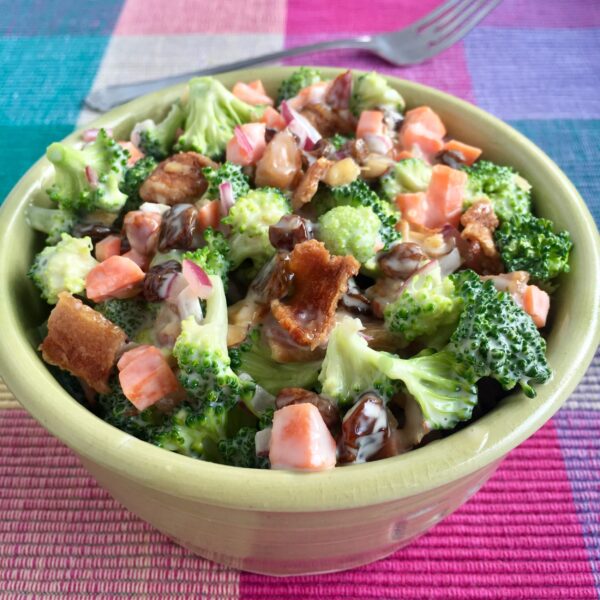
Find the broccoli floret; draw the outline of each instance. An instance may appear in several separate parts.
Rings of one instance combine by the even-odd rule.
[[[472,379],[461,374],[456,360],[452,354],[446,350],[431,354],[422,354],[409,359],[402,359],[394,355],[370,349],[366,340],[360,333],[362,326],[360,320],[347,317],[340,321],[331,334],[319,379],[322,384],[322,393],[343,406],[352,406],[364,392],[374,390],[386,401],[403,385],[420,405],[427,424],[431,429],[452,428],[459,421],[468,420],[477,401],[477,390]]]
[[[502,223],[500,227],[495,231],[494,236],[503,261],[508,271],[514,271],[523,270],[528,271],[533,279],[539,282],[546,282],[558,276],[563,272],[569,272],[569,254],[573,244],[570,235],[566,230],[555,234],[551,220],[528,215],[516,215]]]
[[[395,300],[386,306],[384,311],[385,325],[390,331],[400,333],[406,340],[411,341],[422,336],[433,336],[438,337],[441,330],[446,330],[457,322],[462,305],[462,300],[455,292],[454,284],[449,277],[442,277],[440,267],[436,264],[432,269],[422,274],[418,273],[413,276]],[[447,331],[447,335],[444,342],[449,338],[451,331]],[[439,345],[439,338],[435,345]]]
[[[234,437],[220,440],[218,446],[222,458],[224,463],[233,466],[248,468],[269,468],[269,462],[266,457],[260,457],[256,455],[255,437],[258,430],[252,428],[244,427],[238,431]]]
[[[223,223],[232,226],[229,241],[231,252],[230,257],[234,270],[246,259],[252,260],[254,269],[258,269],[264,265],[275,252],[269,240],[269,227],[276,224],[282,216],[291,212],[289,201],[277,188],[261,188],[250,192],[237,200],[230,210],[228,215],[222,219]]]
[[[162,427],[155,431],[149,441],[164,449],[190,457],[219,462],[220,458],[218,447],[219,442],[226,438],[226,432],[228,417],[228,411],[223,405],[212,405],[205,402],[200,408],[186,403],[179,406]]]
[[[468,175],[465,204],[468,206],[481,197],[487,197],[492,202],[495,214],[502,221],[509,219],[514,215],[528,214],[531,208],[530,185],[511,167],[497,165],[489,161],[481,160],[470,167],[464,168]]]
[[[179,103],[175,102],[171,107],[165,119],[157,125],[153,120],[149,119],[136,124],[132,132],[131,139],[146,155],[154,158],[159,161],[164,159],[171,154],[172,149],[176,139],[177,132],[183,125],[185,114]]]
[[[139,195],[139,191],[141,186],[157,167],[157,161],[151,156],[147,156],[139,160],[125,171],[124,178],[120,185],[120,190],[128,197],[121,211],[120,217],[124,217],[127,212],[137,210],[143,202]]]
[[[54,246],[48,246],[36,256],[30,269],[28,275],[41,291],[41,295],[49,304],[55,304],[58,300],[58,293],[65,291],[74,294],[81,294],[85,288],[85,280],[89,271],[99,263],[92,256],[92,242],[89,237],[75,238],[66,233],[62,233],[60,242]]]
[[[321,81],[321,75],[319,71],[313,68],[305,67],[301,67],[281,83],[278,91],[277,104],[278,105],[284,100],[286,100],[295,96],[304,88],[319,82]]]
[[[352,255],[362,264],[372,261],[378,249],[383,246],[380,235],[382,225],[380,220],[369,206],[350,206],[346,205],[333,208],[319,218],[318,238],[322,241],[330,252],[337,255]]]
[[[476,379],[489,376],[497,380],[507,391],[519,384],[528,397],[534,397],[536,393],[530,382],[544,383],[552,376],[546,360],[546,342],[537,329],[533,321],[514,301],[508,293],[496,290],[492,281],[483,281],[470,269],[451,276],[458,294],[462,297],[464,305],[457,327],[450,339],[449,350],[453,352],[465,369],[473,372]]]
[[[180,370],[179,375],[180,382],[190,397],[197,402],[229,410],[240,400],[249,403],[253,396],[255,387],[252,381],[241,381],[230,367],[230,360],[227,349],[227,338],[228,320],[226,299],[223,284],[219,276],[209,275],[212,285],[212,292],[207,301],[207,310],[205,318],[199,325],[192,315],[182,321],[182,330],[176,341],[173,351]]]
[[[356,207],[365,206],[371,208],[381,223],[380,236],[386,250],[392,242],[400,239],[400,233],[395,229],[399,219],[399,215],[389,202],[380,198],[368,185],[363,179],[357,179],[351,183],[341,186],[337,186],[318,194],[313,203],[320,215],[334,207],[347,205]]]
[[[203,168],[203,174],[209,185],[205,197],[211,199],[218,199],[220,195],[219,192],[219,185],[225,182],[231,183],[234,198],[238,198],[247,194],[250,190],[249,179],[242,171],[242,167],[230,162],[226,162],[216,169],[209,167]]]
[[[388,84],[383,76],[373,71],[362,75],[358,77],[354,84],[350,103],[350,107],[353,113],[357,116],[363,111],[373,109],[387,109],[402,113],[405,108],[405,101],[398,91],[394,89]]]
[[[53,245],[60,241],[62,233],[71,233],[72,229],[76,222],[76,216],[70,211],[60,209],[41,207],[30,204],[27,210],[26,217],[28,224],[35,230],[48,234],[46,240],[46,244]]]
[[[260,110],[238,99],[218,81],[209,77],[199,77],[189,81],[189,97],[183,134],[179,138],[176,145],[176,150],[192,150],[213,158],[219,158],[224,152],[227,144],[233,135],[235,126],[252,121],[256,117],[260,116]]]
[[[205,245],[193,251],[185,252],[182,259],[187,259],[192,261],[198,265],[210,275],[214,275],[219,277],[226,283],[230,265],[229,255],[230,253],[229,245],[223,234],[209,227],[204,232],[204,237]]]
[[[72,211],[86,211],[101,210],[116,213],[121,209],[126,200],[126,195],[120,191],[119,185],[123,179],[129,153],[120,146],[113,138],[109,137],[105,130],[101,128],[95,141],[79,149],[58,142],[50,145],[45,155],[55,168],[55,181],[48,191],[51,199],[59,204],[60,208]]]
[[[162,424],[165,419],[165,415],[152,406],[141,412],[124,396],[117,377],[111,381],[111,392],[107,394],[102,394],[97,397],[96,409],[99,416],[108,423],[127,433],[145,441],[151,441],[155,435],[157,430]]]
[[[277,394],[285,387],[297,387],[307,389],[313,388],[317,383],[319,371],[321,367],[321,361],[315,361],[300,363],[277,363],[271,356],[269,348],[262,342],[260,328],[251,331],[246,340],[236,348],[230,349],[231,364],[233,369],[238,373],[247,373],[259,385],[273,395]]]
[[[340,150],[348,141],[353,138],[336,133],[336,134],[329,138],[329,142],[333,145],[336,150]]]
[[[399,193],[408,193],[423,192],[427,190],[431,177],[432,170],[431,166],[421,159],[417,158],[409,158],[396,163],[392,169],[385,175],[381,178],[381,187],[384,195],[388,200],[393,201]]]
[[[130,340],[135,340],[137,334],[152,322],[153,322],[160,307],[160,303],[150,303],[138,298],[130,299],[113,299],[107,300],[96,305],[95,309],[124,331]]]

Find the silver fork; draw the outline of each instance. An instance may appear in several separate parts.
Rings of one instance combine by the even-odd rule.
[[[128,100],[173,84],[184,82],[195,76],[203,76],[245,68],[257,64],[271,62],[289,57],[327,49],[355,48],[369,51],[397,66],[416,64],[424,61],[448,48],[460,40],[488,14],[498,6],[502,0],[449,0],[423,18],[401,30],[384,34],[359,36],[354,38],[338,39],[301,46],[263,55],[253,57],[235,62],[159,79],[135,83],[109,86],[92,91],[85,100],[85,104],[94,110],[105,111]]]

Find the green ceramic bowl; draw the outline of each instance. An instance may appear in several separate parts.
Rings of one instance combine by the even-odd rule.
[[[533,184],[536,211],[570,231],[575,243],[571,273],[563,278],[553,301],[547,355],[555,375],[548,384],[538,387],[538,397],[529,400],[520,393],[509,396],[496,409],[462,431],[413,452],[387,460],[314,474],[247,470],[192,460],[146,444],[104,423],[68,395],[52,377],[36,352],[34,328],[44,319],[48,310],[25,275],[41,240],[25,224],[25,208],[32,198],[44,195],[51,169],[45,158],[37,162],[13,189],[0,212],[0,364],[2,375],[20,402],[39,422],[78,454],[86,468],[119,502],[170,537],[204,557],[241,569],[277,575],[332,571],[350,568],[386,556],[429,529],[471,497],[489,478],[505,455],[541,427],[567,398],[585,372],[599,341],[600,281],[600,246],[596,226],[575,188],[553,162],[532,143],[505,124],[472,105],[438,91],[411,82],[387,78],[405,97],[409,106],[428,104],[439,113],[452,136],[485,149],[484,157],[514,166]],[[105,115],[93,125],[112,127],[117,136],[126,136],[135,122],[158,114],[181,93],[181,86],[140,98]],[[271,94],[290,68],[270,67],[219,76],[227,86],[238,80],[262,79]],[[339,70],[323,69],[326,75],[334,76]]]

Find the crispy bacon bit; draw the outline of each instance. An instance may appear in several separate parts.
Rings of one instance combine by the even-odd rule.
[[[183,203],[192,203],[200,198],[204,193],[208,186],[207,182],[202,173],[202,169],[208,166],[216,168],[216,163],[203,155],[193,152],[185,152],[176,154],[160,163],[151,175],[143,184],[140,189],[140,196],[144,201],[172,205]]]
[[[119,353],[126,342],[126,334],[119,328],[101,314],[66,292],[61,292],[59,296],[59,301],[51,313],[48,322],[48,333],[40,347],[44,361],[61,368],[82,379],[90,386],[100,393],[107,393],[110,389],[108,383],[109,376],[115,364]]]
[[[486,200],[478,200],[461,216],[461,223],[464,228],[460,235],[465,239],[478,242],[485,256],[490,258],[494,258],[498,256],[493,237],[493,232],[499,224],[498,219],[495,214],[491,203]]]
[[[292,209],[297,210],[307,203],[311,201],[317,191],[319,182],[323,180],[333,162],[325,158],[319,158],[310,166],[302,178],[292,197]]]
[[[337,133],[344,135],[350,135],[354,133],[356,126],[356,120],[350,111],[346,109],[340,110],[334,109],[324,104],[312,104],[305,107],[300,113],[304,117],[315,127],[322,136],[328,138]]]
[[[271,309],[274,316],[283,328],[288,331],[295,342],[314,349],[326,340],[335,320],[335,312],[341,295],[345,293],[348,287],[348,279],[358,273],[360,265],[353,256],[331,256],[323,244],[315,240],[310,240],[296,246],[290,256],[289,270],[294,276],[294,291],[286,303],[276,300],[271,303]]]
[[[336,109],[348,109],[349,106],[353,80],[351,71],[347,69],[347,71],[339,75],[334,79],[325,96],[325,102],[333,108]]]
[[[329,400],[313,392],[300,388],[285,388],[280,391],[275,400],[275,406],[277,410],[289,405],[294,404],[309,403],[314,405],[319,411],[325,423],[330,430],[338,429],[341,422],[339,411],[336,405]]]

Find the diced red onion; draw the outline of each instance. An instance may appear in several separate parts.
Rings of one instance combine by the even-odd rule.
[[[288,129],[298,140],[298,144],[300,148],[305,148],[307,141],[307,132],[298,121],[293,120],[288,124]]]
[[[269,452],[272,429],[271,428],[267,428],[257,432],[255,435],[255,447],[257,456],[267,456]]]
[[[96,140],[99,133],[100,129],[95,128],[91,128],[86,130],[82,134],[82,140],[86,143],[92,142]],[[104,129],[109,137],[112,137],[113,135],[112,129],[106,128]]]
[[[192,315],[199,324],[203,318],[202,310],[198,296],[190,285],[181,291],[177,298],[177,306],[180,318],[183,320]]]
[[[368,134],[364,136],[365,142],[371,152],[378,154],[385,155],[393,148],[393,142],[389,136],[373,134]]]
[[[219,191],[220,203],[221,215],[224,216],[228,215],[230,208],[234,205],[235,201],[235,197],[233,191],[232,185],[229,181],[225,181],[219,185]]]
[[[253,148],[252,144],[241,127],[237,125],[234,130],[234,134],[242,151],[250,156],[253,152]]]
[[[296,111],[285,101],[283,101],[280,107],[281,113],[288,125],[288,128],[301,139],[304,137],[304,141],[301,143],[301,147],[306,150],[311,150],[314,146],[322,137],[318,131],[312,126],[308,120]],[[305,135],[299,135],[300,131]]]
[[[439,265],[441,270],[441,276],[444,277],[456,271],[461,265],[463,261],[462,260],[460,253],[456,247],[447,254],[437,259]]]
[[[163,214],[171,209],[171,206],[165,204],[161,204],[153,202],[145,202],[140,205],[139,210],[146,213],[153,213],[158,214],[162,216]]]
[[[159,296],[164,294],[164,299],[173,304],[177,304],[177,298],[182,291],[188,287],[187,279],[180,273],[177,272],[172,274],[172,277],[167,280],[164,287],[164,293],[162,289],[158,292]]]
[[[203,269],[191,260],[184,259],[182,263],[182,273],[186,280],[189,286],[199,298],[206,299],[212,294],[212,284],[209,277]]]
[[[98,185],[99,181],[97,172],[90,166],[86,166],[85,169],[85,174],[88,181],[92,187],[92,188],[96,188]]]

